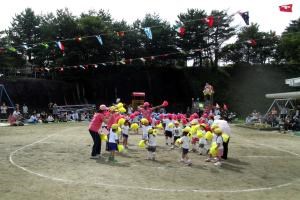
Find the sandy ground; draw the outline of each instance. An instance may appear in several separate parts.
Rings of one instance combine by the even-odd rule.
[[[145,160],[147,153],[145,149],[138,148],[137,144],[141,137],[140,135],[130,135],[129,140],[130,145],[128,151],[117,155],[118,162],[114,164],[107,162],[108,153],[104,151],[104,158],[97,160],[89,159],[92,140],[87,130],[87,123],[62,123],[60,124],[38,125],[19,127],[0,127],[0,199],[15,199],[30,200],[51,199],[56,200],[65,199],[69,200],[96,199],[124,200],[131,199],[231,199],[251,199],[283,199],[296,200],[300,199],[300,137],[272,132],[264,132],[241,128],[233,127],[233,134],[229,146],[229,159],[223,163],[222,167],[216,167],[211,163],[203,162],[206,158],[195,153],[190,153],[193,164],[190,168],[178,162],[180,155],[180,149],[172,150],[164,145],[164,136],[158,136],[157,162]]]

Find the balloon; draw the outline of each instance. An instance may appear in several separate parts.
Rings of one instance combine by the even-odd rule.
[[[225,133],[223,133],[222,136],[224,142],[227,142],[229,138],[229,137],[230,136]]]
[[[160,124],[156,125],[156,128],[161,129],[163,129],[163,127],[162,123],[158,123]]]
[[[121,103],[119,103],[115,106],[119,109],[123,107],[124,106],[123,103],[119,102]]]
[[[139,126],[137,123],[132,123],[130,128],[133,130],[138,130]]]
[[[206,139],[209,141],[211,141],[213,137],[213,135],[209,130],[207,133],[206,131],[205,138]]]
[[[105,134],[100,134],[100,137],[102,141],[107,141],[108,139],[107,135]]]
[[[197,136],[198,138],[202,138],[203,136],[203,132],[199,130],[197,132]]]
[[[133,114],[131,114],[130,117],[130,119],[134,119],[136,116]]]
[[[122,130],[119,126],[116,133],[119,135],[120,135]]]
[[[118,152],[122,152],[124,150],[124,146],[120,144],[116,147],[118,147]]]
[[[218,153],[217,143],[215,142],[213,142],[210,148],[209,153],[214,157],[216,157]]]
[[[168,106],[168,101],[164,100],[166,101],[163,101],[162,106],[164,107]]]
[[[145,140],[141,140],[138,144],[138,145],[140,148],[144,148],[145,146]]]
[[[121,113],[126,113],[126,109],[123,107],[122,107],[117,110]]]
[[[124,125],[124,124],[126,120],[124,118],[120,118],[118,121],[118,125],[120,126]]]

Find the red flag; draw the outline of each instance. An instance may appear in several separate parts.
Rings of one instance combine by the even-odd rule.
[[[119,31],[121,32],[117,32],[117,36],[122,37],[126,34],[125,33],[124,31]]]
[[[185,34],[186,29],[183,27],[178,27],[176,30],[180,36],[181,37],[183,37]]]
[[[286,4],[288,5],[283,5],[279,6],[279,10],[282,12],[292,12],[292,6],[294,5],[290,4]]]
[[[205,19],[207,23],[210,28],[213,27],[214,21],[214,17],[213,16],[209,16]]]
[[[256,44],[256,40],[252,39],[251,39],[246,42],[252,46],[256,46],[257,42]]]

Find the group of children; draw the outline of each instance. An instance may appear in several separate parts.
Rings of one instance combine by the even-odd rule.
[[[170,114],[162,116],[160,120],[142,118],[139,124],[134,123],[130,124],[132,118],[128,117],[116,118],[113,123],[109,127],[101,125],[110,130],[106,133],[99,130],[102,141],[103,140],[107,140],[107,150],[111,152],[108,161],[115,161],[115,152],[120,151],[124,148],[128,148],[128,138],[130,130],[138,131],[141,127],[142,135],[141,141],[140,141],[138,146],[143,148],[146,147],[148,154],[147,159],[152,160],[156,160],[156,145],[157,147],[156,139],[159,132],[164,131],[167,146],[170,146],[170,150],[181,147],[182,151],[181,157],[179,161],[191,166],[192,162],[188,155],[190,151],[199,152],[200,155],[208,155],[206,162],[214,162],[215,166],[220,166],[222,158],[227,159],[229,136],[230,133],[226,134],[218,124],[219,119],[214,121],[213,118],[205,113],[200,117],[196,114],[188,119],[181,117]],[[226,147],[226,151],[224,151],[224,146]],[[103,135],[108,138],[104,139]],[[103,121],[104,125],[107,122]]]

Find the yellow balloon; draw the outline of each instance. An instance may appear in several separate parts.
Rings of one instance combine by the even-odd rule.
[[[116,133],[119,135],[120,135],[122,130],[119,126]]]
[[[197,136],[198,138],[202,138],[203,136],[203,132],[200,130],[197,131]]]
[[[182,142],[181,138],[179,138],[174,142],[179,145],[179,144],[183,143]]]
[[[133,123],[133,125],[132,123],[130,128],[133,130],[138,130],[139,126],[137,123]]]
[[[123,107],[119,108],[118,107],[118,111],[121,113],[126,113],[126,109]]]
[[[229,137],[230,136],[225,133],[223,133],[222,136],[223,141],[226,142],[228,141]]]
[[[120,118],[118,121],[118,125],[120,126],[124,125],[124,124],[126,120],[124,118]]]
[[[160,124],[156,125],[156,128],[161,129],[163,129],[163,127],[162,123],[158,123]]]
[[[107,141],[108,139],[107,135],[105,134],[101,134],[100,137],[102,141]]]
[[[209,131],[207,131],[205,135],[205,139],[208,139],[206,140],[211,141],[213,138],[213,134]]]
[[[116,147],[118,147],[118,151],[121,152],[124,150],[124,146],[120,144]]]
[[[145,140],[141,140],[138,144],[138,145],[140,148],[144,148],[145,146]]]
[[[121,103],[119,103],[115,106],[120,109],[121,108],[124,106],[123,103],[119,102]]]
[[[214,157],[216,157],[218,153],[218,150],[216,142],[213,142],[210,148],[209,153]]]

